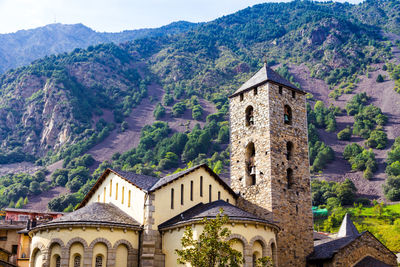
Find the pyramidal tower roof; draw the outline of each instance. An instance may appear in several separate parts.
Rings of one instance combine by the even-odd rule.
[[[305,92],[301,90],[294,85],[286,79],[284,78],[268,66],[269,65],[265,62],[263,67],[236,91],[229,97],[233,97],[239,94],[244,92],[261,85],[267,82],[271,82],[279,84],[290,88],[301,93],[305,94]]]
[[[342,222],[341,226],[337,235],[337,238],[344,237],[352,237],[357,236],[360,234],[351,220],[347,212]]]

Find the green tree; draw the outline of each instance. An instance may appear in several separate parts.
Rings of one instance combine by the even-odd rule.
[[[380,74],[379,74],[376,79],[377,84],[378,83],[380,83],[384,82],[384,77]]]
[[[181,264],[189,263],[194,267],[204,267],[225,266],[238,267],[243,262],[241,253],[230,246],[236,241],[234,240],[226,240],[231,234],[230,230],[223,226],[228,223],[229,219],[226,215],[223,215],[223,210],[221,209],[219,214],[213,219],[204,218],[202,222],[204,229],[200,236],[196,240],[194,237],[192,228],[188,225],[181,240],[182,250],[175,250],[178,256],[177,264]]]
[[[156,120],[158,120],[164,116],[166,112],[165,108],[164,107],[161,103],[158,103],[155,108],[153,112],[153,114]]]
[[[351,127],[348,126],[337,134],[337,138],[340,140],[345,140],[349,141],[351,138],[352,132]]]

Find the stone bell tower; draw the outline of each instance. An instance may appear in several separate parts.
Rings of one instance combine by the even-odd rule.
[[[312,215],[307,132],[306,93],[293,85],[265,64],[259,71],[236,91],[230,98],[231,156],[231,185],[234,191],[240,192],[239,206],[263,218],[275,221],[281,228],[277,242],[278,266],[306,266],[306,258],[313,250],[313,226]]]

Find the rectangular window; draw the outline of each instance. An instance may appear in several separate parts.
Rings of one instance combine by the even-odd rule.
[[[296,91],[292,91],[292,98],[295,98],[296,93],[294,92]]]
[[[103,198],[103,203],[107,202],[106,201],[106,187],[104,187]]]
[[[181,184],[181,205],[184,205],[184,186],[185,185]]]
[[[254,90],[254,95],[255,97],[258,93],[258,89],[256,87]]]
[[[17,254],[18,250],[18,245],[12,245],[12,254],[15,254],[13,255]]]
[[[209,185],[209,202],[212,202],[212,185]]]
[[[283,95],[282,94],[283,88],[281,87],[283,86],[279,86],[279,94]]]
[[[112,178],[110,181],[110,189],[109,194],[111,198],[112,195]]]
[[[190,200],[193,201],[193,181],[191,181],[190,184]]]
[[[97,203],[98,202],[100,202],[100,195],[98,195]]]
[[[171,192],[171,209],[174,209],[174,190],[172,187]]]
[[[124,204],[124,185],[122,188],[122,198],[121,203]]]
[[[221,198],[221,193],[222,192],[218,191],[218,200],[222,199]]]
[[[243,101],[244,97],[243,93],[241,93],[240,96],[240,101]]]
[[[129,190],[128,193],[128,207],[132,206],[131,205],[131,190]]]
[[[204,196],[203,195],[203,176],[200,176],[200,197]]]
[[[118,198],[118,183],[116,183],[116,187],[115,200],[119,199]]]
[[[226,202],[229,203],[229,199],[227,199]]]

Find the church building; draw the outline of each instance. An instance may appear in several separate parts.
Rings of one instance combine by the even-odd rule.
[[[175,174],[160,178],[109,169],[104,172],[74,212],[34,228],[28,233],[32,237],[30,267],[56,267],[60,266],[81,267],[104,267],[149,266],[164,267],[185,266],[177,264],[176,249],[181,249],[181,240],[186,226],[191,226],[195,237],[200,235],[203,228],[202,221],[204,217],[215,218],[221,208],[230,220],[226,226],[232,233],[230,239],[235,239],[234,248],[242,253],[245,267],[251,267],[259,257],[270,256],[275,266],[287,267],[310,266],[366,266],[363,262],[383,263],[375,266],[397,266],[395,256],[369,232],[359,234],[349,218],[345,218],[342,234],[336,238],[314,242],[307,135],[306,93],[283,78],[265,64],[262,68],[230,97],[230,140],[231,144],[230,185],[226,183],[206,165],[199,165]]]

